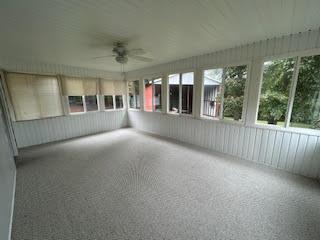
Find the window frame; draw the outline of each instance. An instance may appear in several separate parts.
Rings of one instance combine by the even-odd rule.
[[[301,58],[313,56],[320,55],[320,49],[311,49],[311,50],[291,52],[291,53],[268,56],[261,58],[261,65],[259,79],[258,78],[259,84],[259,92],[257,101],[257,107],[255,113],[255,121],[253,125],[255,127],[265,129],[269,129],[279,131],[304,134],[308,134],[318,136],[320,136],[320,130],[316,129],[293,127],[290,126],[290,121],[291,119],[294,100],[299,74]],[[257,123],[257,122],[261,92],[263,77],[264,62],[268,61],[272,61],[280,59],[284,59],[287,58],[294,58],[295,60],[293,76],[291,82],[286,112],[284,126],[281,126],[269,124],[261,124]]]
[[[193,68],[189,69],[187,69],[178,71],[170,72],[167,74],[166,75],[166,86],[165,84],[166,90],[166,96],[167,94],[166,101],[166,113],[174,116],[178,116],[195,117],[195,110],[196,88],[197,70]],[[192,72],[193,74],[193,89],[192,94],[193,92],[192,107],[192,112],[193,113],[189,114],[182,113],[182,75],[186,73],[190,73]],[[169,75],[179,74],[179,111],[178,113],[170,112],[169,107],[170,109],[170,92]]]
[[[142,111],[142,109],[141,105],[144,104],[144,103],[140,100],[144,98],[141,97],[141,80],[142,82],[141,78],[134,78],[130,79],[127,79],[126,82],[126,88],[127,94],[126,92],[127,105],[127,109],[131,111]],[[138,81],[139,85],[138,87],[139,91],[139,97],[140,107],[138,108],[132,108],[130,105],[129,88],[129,83],[131,82],[135,82],[133,81]]]
[[[103,104],[103,109],[101,110],[106,111],[114,111],[116,109],[115,106],[115,95],[100,95],[102,96]],[[112,96],[112,101],[113,107],[109,109],[106,109],[105,106],[105,96]]]
[[[218,121],[227,123],[232,124],[236,124],[245,125],[246,121],[248,106],[249,88],[251,80],[251,74],[252,62],[251,60],[247,60],[245,61],[233,62],[229,64],[221,64],[211,65],[203,67],[200,68],[201,83],[200,114],[200,119],[208,120],[213,121]],[[223,77],[221,85],[222,86],[221,95],[222,93],[221,107],[218,118],[214,117],[211,117],[203,115],[203,111],[204,89],[204,71],[212,69],[226,68],[231,67],[243,66],[244,64],[247,68],[247,75],[245,84],[244,95],[243,105],[242,109],[241,120],[238,121],[229,119],[225,119],[223,116],[224,99],[225,85],[225,80],[223,75]]]
[[[162,107],[161,111],[154,111],[154,80],[161,79],[161,89],[162,99],[163,97],[163,89],[164,83],[163,76],[161,75],[152,75],[150,76],[149,76],[142,78],[143,86],[143,111],[149,113],[162,113],[164,112],[163,107]],[[153,81],[152,82],[152,111],[147,111],[145,108],[145,80]],[[163,104],[163,102],[161,98],[161,107]]]
[[[125,108],[124,99],[124,95],[122,94],[120,95],[113,95],[113,100],[114,106],[113,104],[114,108],[113,110],[124,110]],[[120,108],[117,108],[116,105],[116,96],[121,96],[122,98],[122,106],[124,107]],[[110,110],[112,110],[111,108]]]
[[[91,113],[95,113],[99,112],[101,108],[100,105],[99,96],[101,95],[81,95],[82,99],[82,100],[84,111],[80,112],[72,112],[70,111],[70,107],[69,96],[67,96],[67,100],[68,112],[69,115],[78,115]],[[98,109],[93,111],[87,111],[87,108],[85,100],[85,96],[96,96],[97,104]]]

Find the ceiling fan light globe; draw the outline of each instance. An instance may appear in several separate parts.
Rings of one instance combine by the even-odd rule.
[[[115,58],[117,62],[123,64],[127,63],[128,59],[126,56],[118,56]]]

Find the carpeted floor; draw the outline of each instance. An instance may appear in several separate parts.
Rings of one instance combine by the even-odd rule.
[[[265,240],[269,239],[290,240],[320,239],[320,186],[319,182],[271,169],[248,162],[234,159],[193,146],[141,133],[131,129],[122,129],[111,132],[35,147],[23,149],[18,167],[15,206],[12,237],[16,240],[50,240],[97,239],[101,240],[116,239],[208,239]]]

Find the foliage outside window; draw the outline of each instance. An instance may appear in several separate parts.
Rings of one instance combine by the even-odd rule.
[[[263,124],[267,124],[280,125],[284,126],[290,90],[294,69],[295,60],[292,57],[287,59],[280,59],[272,61],[268,61],[264,62],[263,74],[261,91],[260,96],[258,116],[258,123]]]
[[[115,98],[116,105],[116,109],[122,109],[124,107],[123,104],[123,96],[121,95],[116,95]]]
[[[140,104],[139,87],[139,80],[134,80],[136,81],[132,81],[128,82],[128,88],[129,106],[130,108],[139,109],[140,109]]]
[[[104,97],[105,109],[107,110],[114,109],[113,98],[113,96],[111,95],[105,95]]]
[[[205,70],[204,72],[203,87],[203,104],[202,115],[208,117],[234,120],[238,121],[242,119],[242,114],[245,90],[247,75],[247,65],[240,65],[242,66],[237,66]]]
[[[290,127],[310,128],[315,129],[320,129],[320,55],[316,55],[314,56],[302,57],[299,67],[299,70],[292,111],[290,123]]]
[[[237,121],[242,119],[242,114],[244,98],[246,81],[247,77],[247,65],[242,66],[228,67],[224,70],[224,88],[223,111],[223,118],[228,119],[236,120]]]

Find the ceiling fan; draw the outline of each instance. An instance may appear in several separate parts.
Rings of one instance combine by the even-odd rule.
[[[113,51],[112,49],[113,54],[104,56],[95,57],[92,59],[99,59],[104,58],[115,57],[115,61],[121,64],[125,64],[128,62],[128,58],[131,58],[139,61],[146,62],[151,62],[153,59],[141,56],[139,55],[143,55],[147,52],[146,51],[140,48],[136,49],[130,49],[130,50],[126,48],[126,44],[122,42],[116,42],[114,43],[113,44]]]

